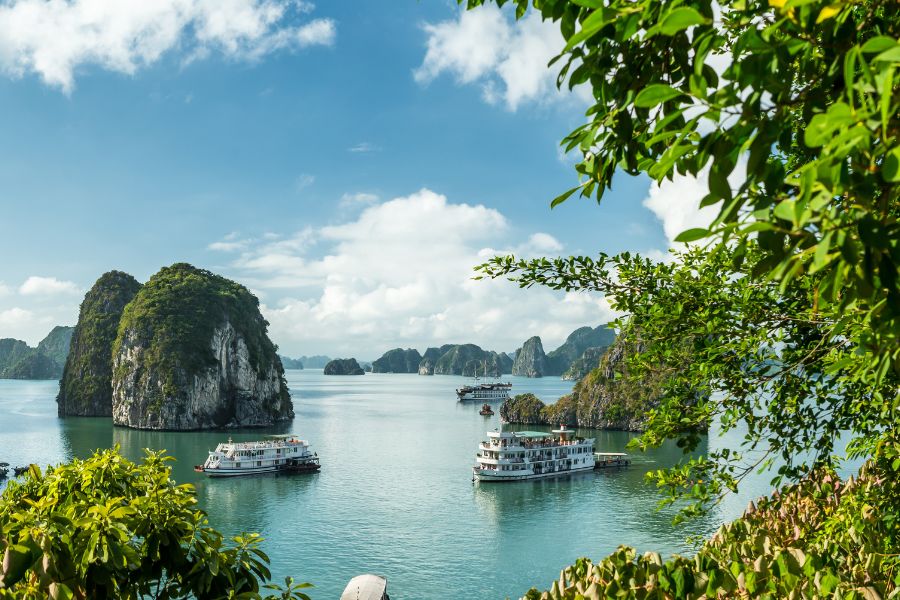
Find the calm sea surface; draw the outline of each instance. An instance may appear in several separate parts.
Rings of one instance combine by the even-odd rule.
[[[656,489],[644,481],[644,473],[676,462],[681,452],[672,445],[635,458],[632,467],[623,471],[588,473],[559,479],[495,484],[472,484],[470,467],[484,432],[499,426],[498,417],[480,417],[478,403],[456,403],[454,389],[466,380],[450,376],[372,375],[357,377],[325,377],[320,370],[287,371],[297,417],[287,430],[308,439],[324,465],[318,474],[209,480],[191,469],[230,434],[235,440],[252,440],[272,431],[210,432],[146,432],[113,427],[109,419],[56,418],[57,381],[0,381],[0,460],[15,465],[56,463],[119,443],[125,456],[139,460],[143,448],[164,449],[177,458],[174,479],[196,485],[201,507],[208,512],[211,524],[230,535],[250,530],[264,534],[276,581],[287,575],[316,584],[310,595],[317,600],[337,599],[350,577],[367,572],[386,575],[393,600],[518,598],[533,584],[545,589],[563,567],[581,556],[599,558],[623,544],[667,554],[690,551],[684,540],[691,534],[709,535],[720,523],[738,516],[750,498],[769,492],[768,477],[756,477],[739,496],[719,506],[715,514],[678,528],[671,526],[671,513],[656,512]],[[531,379],[512,377],[514,393],[532,392],[547,402],[571,391],[571,383],[555,378]],[[631,434],[582,430],[579,434],[596,438],[597,451],[622,451]],[[708,445],[737,447],[736,440],[711,434]]]

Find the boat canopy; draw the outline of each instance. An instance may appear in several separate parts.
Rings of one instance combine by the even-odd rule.
[[[345,588],[339,600],[383,600],[386,596],[386,588],[387,582],[385,578],[371,574],[363,574],[352,578]]]
[[[517,432],[513,432],[515,436],[523,438],[542,438],[553,437],[551,433],[547,432],[527,431],[519,431]]]

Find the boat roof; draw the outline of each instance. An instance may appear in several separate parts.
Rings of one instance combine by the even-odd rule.
[[[627,456],[627,454],[625,453],[607,452],[595,452],[594,455],[597,456],[605,456],[620,457]]]
[[[385,578],[371,574],[363,574],[352,578],[345,588],[339,600],[382,600],[385,595],[387,582]]]
[[[519,431],[517,432],[513,432],[517,437],[530,438],[540,438],[553,437],[552,433],[548,432],[528,431]]]
[[[272,435],[266,435],[265,437],[269,438],[280,439],[284,439],[299,438],[300,436],[296,434],[274,434]]]

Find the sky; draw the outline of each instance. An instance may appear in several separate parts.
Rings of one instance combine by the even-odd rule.
[[[308,1],[299,0],[0,0],[0,335],[37,343],[55,324],[75,325],[80,299],[102,273],[117,268],[145,281],[162,266],[184,261],[242,282],[258,296],[273,339],[285,355],[322,354],[372,359],[391,348],[472,342],[493,350],[512,351],[531,335],[541,335],[546,350],[555,349],[574,328],[605,323],[615,316],[605,298],[584,293],[563,294],[535,288],[523,291],[508,281],[473,281],[473,267],[499,253],[529,257],[631,251],[661,259],[680,230],[709,223],[710,213],[697,209],[704,182],[685,178],[657,185],[642,177],[618,175],[602,202],[573,198],[551,211],[549,200],[577,183],[572,157],[562,154],[558,141],[586,119],[590,90],[558,91],[547,63],[564,44],[557,27],[532,14],[517,22],[510,11],[488,6],[465,12],[449,0]]]

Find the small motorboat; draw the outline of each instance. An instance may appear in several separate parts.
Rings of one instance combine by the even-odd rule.
[[[485,403],[479,412],[480,415],[486,416],[490,416],[494,415],[494,412],[489,404]]]

